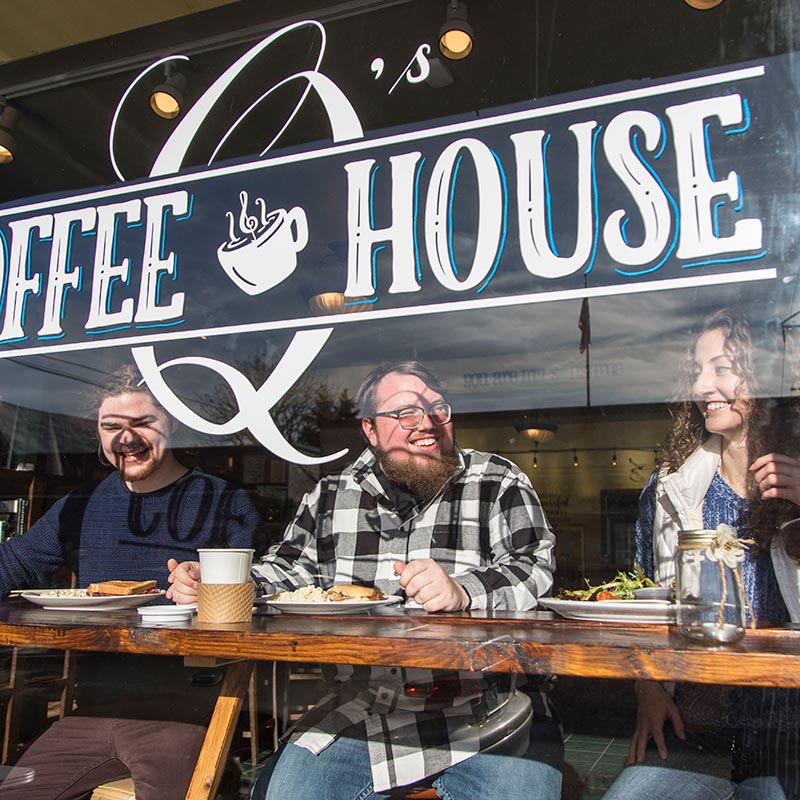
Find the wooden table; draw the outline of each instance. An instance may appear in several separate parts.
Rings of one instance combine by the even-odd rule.
[[[0,644],[70,650],[209,657],[236,662],[228,670],[186,800],[213,798],[254,661],[273,660],[290,662],[343,663],[521,673],[547,673],[588,678],[682,680],[700,683],[800,687],[800,631],[773,629],[750,631],[740,643],[715,649],[684,641],[673,626],[587,622],[561,619],[549,612],[469,612],[440,616],[388,606],[363,616],[311,616],[258,613],[249,624],[211,625],[193,622],[180,627],[154,627],[142,622],[135,611],[108,613],[49,612],[14,599],[0,603]]]

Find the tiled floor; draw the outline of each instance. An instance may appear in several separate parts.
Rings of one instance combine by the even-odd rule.
[[[625,765],[629,746],[629,739],[571,734],[566,734],[565,739],[565,762],[562,800],[599,800]]]

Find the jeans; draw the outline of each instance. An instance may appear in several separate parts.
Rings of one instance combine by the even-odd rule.
[[[664,730],[669,756],[663,762],[652,744],[648,749],[644,763],[626,767],[605,794],[602,800],[673,800],[678,797],[682,800],[786,800],[787,796],[776,776],[751,777],[738,783],[731,780],[731,748],[733,743],[730,733],[715,731],[700,735],[688,734],[685,742],[675,736],[668,725]]]
[[[691,771],[657,766],[633,765],[625,768],[605,795],[602,800],[636,800],[641,797],[650,800],[725,800],[785,800],[786,796],[777,778],[773,777],[750,778],[737,784],[727,779]]]
[[[560,729],[556,722],[535,722],[531,727],[528,749],[523,756],[503,755],[502,750],[475,755],[441,773],[432,781],[440,797],[449,800],[559,800],[561,791],[561,765],[563,761],[563,746]],[[291,743],[283,745],[268,761],[259,775],[251,795],[252,800],[307,800],[311,797],[333,800],[386,800],[396,793],[396,789],[386,793],[374,792],[367,743],[358,736],[358,726],[353,726],[318,755]]]

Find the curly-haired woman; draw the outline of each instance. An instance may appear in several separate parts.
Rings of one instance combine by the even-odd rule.
[[[685,359],[680,397],[686,398],[672,405],[674,423],[665,446],[661,468],[652,475],[640,498],[640,514],[637,524],[637,561],[648,575],[666,585],[673,580],[677,533],[680,529],[714,529],[720,524],[732,525],[740,538],[753,540],[741,569],[750,612],[760,625],[779,625],[800,619],[800,508],[800,403],[794,399],[761,398],[750,327],[741,315],[725,310],[712,315],[694,341]],[[635,688],[638,701],[637,719],[629,753],[628,763],[603,800],[646,797],[650,800],[722,800],[726,798],[800,798],[800,692],[794,690],[661,684],[653,681],[638,681]],[[799,523],[793,534],[792,521]]]

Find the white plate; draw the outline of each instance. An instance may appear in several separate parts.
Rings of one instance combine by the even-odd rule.
[[[545,597],[539,599],[539,605],[552,610],[569,619],[634,623],[664,624],[674,622],[676,618],[676,606],[666,601],[640,600],[576,601]]]
[[[668,587],[646,587],[644,588],[633,590],[634,597],[639,600],[656,600],[667,601],[671,600],[674,591]]]
[[[160,605],[162,606],[141,607],[137,610],[143,621],[154,622],[165,624],[171,622],[182,622],[190,620],[196,609],[196,605]]]
[[[282,602],[265,598],[262,602],[268,606],[285,613],[308,614],[323,614],[327,615],[357,613],[371,610],[377,607],[384,606],[401,602],[403,598],[396,596],[391,596],[384,599],[372,601],[348,600],[333,602]]]
[[[48,610],[81,611],[112,611],[136,608],[151,602],[161,597],[165,594],[164,590],[145,594],[117,596],[75,597],[65,596],[54,596],[51,590],[30,590],[21,593],[21,597]]]

